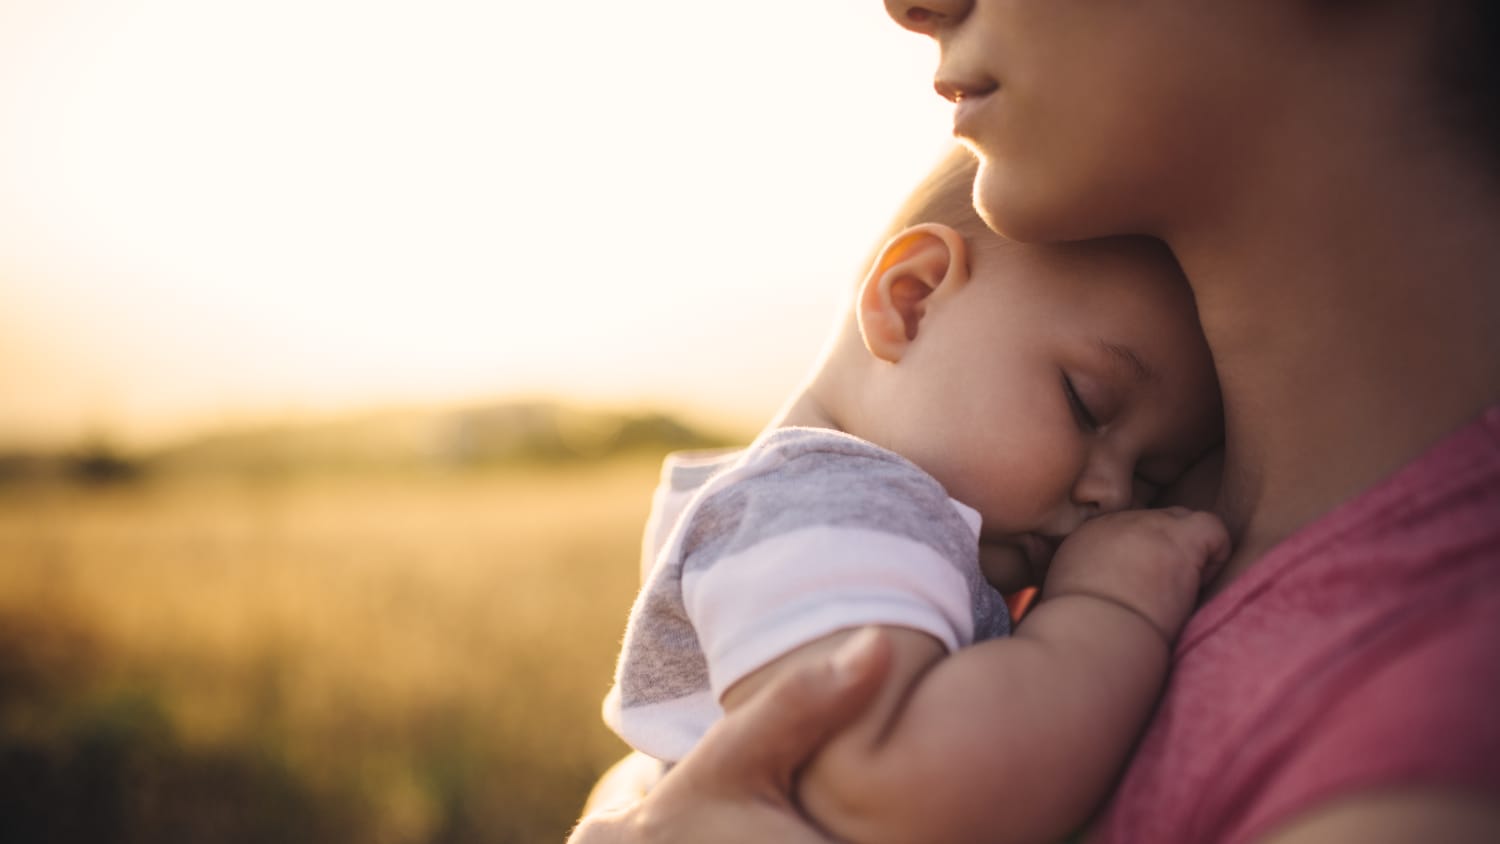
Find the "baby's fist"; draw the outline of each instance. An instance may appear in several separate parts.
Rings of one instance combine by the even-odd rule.
[[[1173,507],[1164,509],[1122,511],[1092,519],[1075,530],[1059,547],[1043,588],[1043,599],[1069,594],[1083,594],[1120,603],[1143,616],[1171,642],[1195,606],[1205,565],[1225,563],[1230,551],[1230,539],[1221,521],[1211,513]]]

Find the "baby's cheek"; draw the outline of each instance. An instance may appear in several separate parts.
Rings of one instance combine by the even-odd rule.
[[[1086,455],[1078,445],[1078,438],[1072,431],[1045,437],[1037,437],[1027,450],[1010,463],[1006,484],[1008,493],[1019,513],[1025,513],[1028,518],[1045,518],[1071,502],[1074,489],[1084,469]]]
[[[934,473],[952,497],[981,512],[986,533],[1009,535],[1053,529],[1060,511],[1071,506],[1072,491],[1083,466],[1076,431],[1056,431],[1052,425],[1027,424],[1030,420],[1011,419],[996,428],[1009,436],[970,443],[977,447],[960,454],[947,453]]]
[[[1052,531],[1060,509],[1069,506],[1072,479],[1042,466],[1022,461],[996,467],[985,487],[980,503],[970,503],[985,516],[985,530],[1012,536],[1023,533]]]

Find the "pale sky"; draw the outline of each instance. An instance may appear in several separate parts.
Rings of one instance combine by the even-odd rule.
[[[812,363],[859,263],[903,195],[948,146],[951,109],[930,91],[936,50],[888,21],[878,0],[512,2],[508,0],[0,0],[0,444],[68,440],[104,430],[130,444],[149,444],[210,424],[385,405],[536,394],[616,404],[639,401],[750,419],[769,414]]]

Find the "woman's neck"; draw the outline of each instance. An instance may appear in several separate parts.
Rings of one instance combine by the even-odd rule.
[[[1206,337],[1213,351],[1225,401],[1227,448],[1221,510],[1236,540],[1236,555],[1211,591],[1217,591],[1288,535],[1394,471],[1500,398],[1500,253],[1493,234],[1500,229],[1500,205],[1489,188],[1415,155],[1393,167],[1372,148],[1368,157],[1346,147],[1299,162],[1303,167],[1264,167],[1254,189],[1238,192],[1249,199],[1167,237],[1193,284]]]

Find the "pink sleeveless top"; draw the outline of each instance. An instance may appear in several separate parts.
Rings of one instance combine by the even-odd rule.
[[[1283,542],[1199,611],[1180,636],[1164,697],[1117,791],[1098,819],[1091,841],[1250,843],[1310,808],[1361,792],[1412,787],[1454,789],[1500,804],[1500,406],[1407,466]]]

